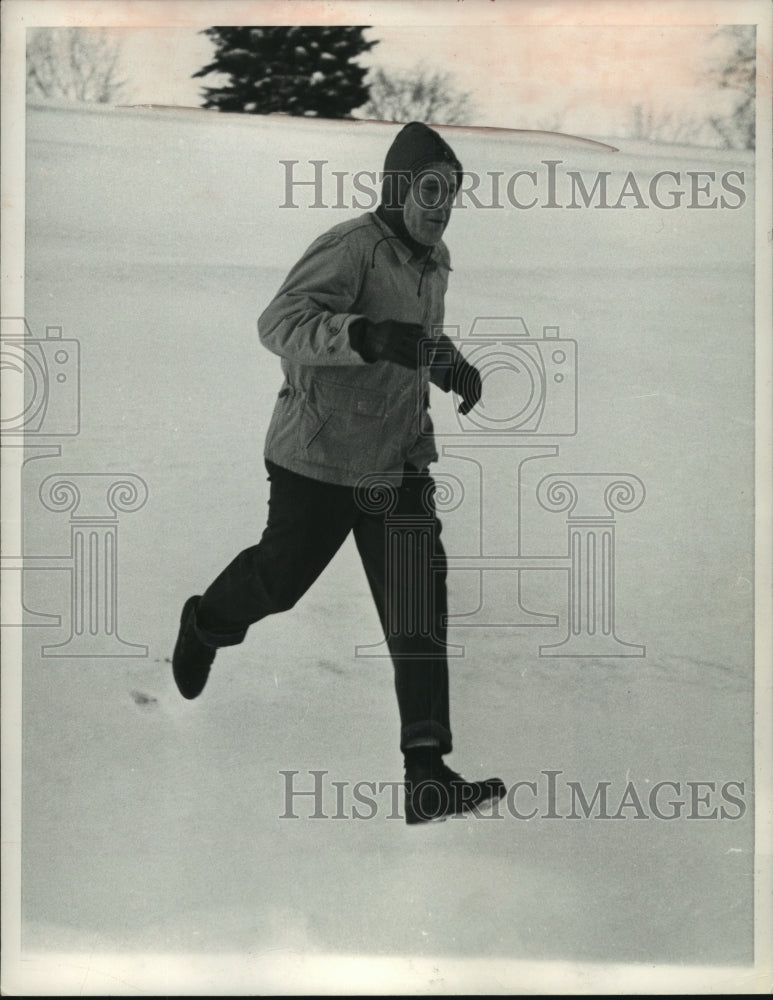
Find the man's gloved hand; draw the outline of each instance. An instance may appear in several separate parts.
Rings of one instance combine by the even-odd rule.
[[[482,380],[478,369],[469,363],[459,354],[451,373],[451,387],[456,394],[463,399],[457,411],[464,416],[477,405],[482,395]]]
[[[452,341],[445,334],[441,334],[437,339],[434,355],[430,363],[430,380],[445,392],[453,391],[462,398],[458,412],[464,416],[480,401],[482,394],[482,379],[477,368],[465,360]]]
[[[350,343],[366,362],[390,361],[410,369],[417,369],[419,361],[419,343],[426,335],[422,325],[389,320],[374,323],[364,318],[350,324],[349,331]]]

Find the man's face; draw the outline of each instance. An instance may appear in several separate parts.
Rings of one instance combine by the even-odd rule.
[[[429,247],[439,242],[449,221],[452,205],[456,192],[455,173],[451,166],[445,163],[431,164],[419,174],[414,179],[403,209],[405,226],[410,236],[419,243]]]

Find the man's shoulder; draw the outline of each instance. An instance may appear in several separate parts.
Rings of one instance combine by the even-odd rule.
[[[333,245],[343,242],[350,242],[371,245],[381,236],[378,228],[371,213],[365,213],[360,216],[346,220],[331,227],[320,234],[315,242]]]

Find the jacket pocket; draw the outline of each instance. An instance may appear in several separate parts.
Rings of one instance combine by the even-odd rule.
[[[379,467],[381,450],[390,450],[383,434],[386,415],[386,398],[384,394],[373,390],[316,378],[311,381],[306,392],[299,428],[299,444],[302,457],[308,462],[356,472],[376,471]]]

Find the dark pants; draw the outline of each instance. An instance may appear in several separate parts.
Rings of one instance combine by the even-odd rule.
[[[391,509],[385,511],[377,488],[369,497],[360,489],[329,484],[303,476],[267,461],[270,485],[268,523],[258,544],[242,551],[204,592],[197,611],[197,629],[202,639],[214,646],[234,645],[243,641],[248,627],[268,615],[292,608],[326,567],[352,530],[394,664],[395,683],[401,723],[401,749],[434,741],[444,754],[451,751],[448,672],[445,648],[447,606],[445,553],[440,539],[441,525],[435,513],[432,477],[409,466],[393,486]]]

